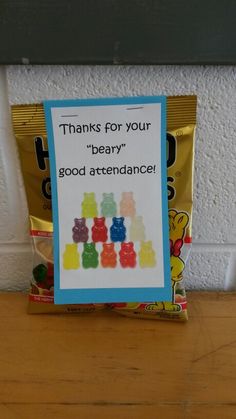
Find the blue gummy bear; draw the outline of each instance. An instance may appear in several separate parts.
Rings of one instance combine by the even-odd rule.
[[[112,242],[121,242],[125,241],[126,237],[126,228],[124,225],[124,217],[113,217],[112,220],[112,225],[110,228],[110,237]]]

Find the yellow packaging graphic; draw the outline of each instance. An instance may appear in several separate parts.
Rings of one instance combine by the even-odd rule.
[[[12,116],[14,130],[18,146],[29,211],[31,236],[34,244],[34,265],[29,298],[29,313],[56,312],[87,312],[104,309],[112,309],[122,314],[132,316],[147,318],[158,318],[180,320],[187,320],[187,308],[185,291],[181,283],[185,266],[191,243],[192,208],[193,172],[194,144],[194,135],[196,124],[196,96],[178,96],[167,98],[167,152],[168,182],[169,222],[170,258],[172,277],[172,301],[159,303],[143,303],[67,305],[54,305],[53,300],[53,227],[52,220],[49,157],[47,145],[47,139],[43,105],[12,105]],[[141,258],[146,263],[155,263],[155,256],[152,252],[151,244],[144,243]]]

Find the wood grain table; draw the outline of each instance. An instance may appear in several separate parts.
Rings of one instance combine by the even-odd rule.
[[[111,313],[68,315],[26,315],[27,295],[10,293],[0,294],[0,419],[46,419],[83,418],[87,419],[166,418],[177,419],[194,418],[221,419],[236,418],[236,294],[213,293],[189,293],[189,323],[178,323],[127,318]]]

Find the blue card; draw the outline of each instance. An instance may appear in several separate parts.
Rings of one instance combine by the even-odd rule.
[[[166,97],[137,97],[77,100],[44,101],[48,139],[51,177],[54,233],[54,258],[55,304],[167,301],[171,301],[171,288],[167,188],[166,141]]]

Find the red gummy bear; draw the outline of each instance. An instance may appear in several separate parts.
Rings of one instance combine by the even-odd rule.
[[[104,268],[108,267],[113,268],[115,268],[117,263],[117,256],[114,247],[114,243],[103,243],[103,250],[101,253],[101,264]]]
[[[97,242],[106,242],[108,237],[107,232],[107,228],[105,224],[105,217],[97,218],[96,216],[94,219],[94,224],[92,228],[92,241],[96,243]]]
[[[49,262],[47,264],[48,271],[47,269],[47,276],[49,277],[53,277],[54,275],[54,264]]]
[[[48,262],[47,265],[47,276],[45,282],[47,290],[48,289],[49,289],[54,286],[54,264]]]
[[[134,249],[134,243],[132,242],[125,242],[121,243],[121,249],[119,253],[120,257],[120,263],[123,268],[129,267],[134,268],[136,265],[136,253]]]

